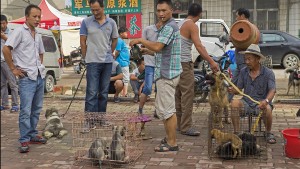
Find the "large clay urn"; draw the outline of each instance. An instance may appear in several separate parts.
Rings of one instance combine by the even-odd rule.
[[[241,20],[234,23],[231,28],[230,31],[231,40],[233,44],[236,48],[241,50],[245,50],[252,44],[258,44],[260,37],[260,33],[258,29],[255,25],[250,22],[246,20]]]

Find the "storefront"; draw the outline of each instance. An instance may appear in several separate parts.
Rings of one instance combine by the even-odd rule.
[[[122,27],[126,27],[128,30],[128,37],[131,38],[136,38],[141,37],[142,33],[142,25],[141,0],[104,0],[104,10],[106,15],[107,15],[116,21],[118,28]],[[89,1],[90,0],[72,0],[72,14],[76,16],[88,16],[92,15],[90,8]]]

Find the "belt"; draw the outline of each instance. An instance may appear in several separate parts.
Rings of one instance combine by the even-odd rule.
[[[25,77],[29,77],[28,76],[27,72],[21,72],[23,73]]]
[[[28,73],[26,72],[22,72],[26,78],[27,76],[28,78]],[[39,69],[38,71],[38,76],[41,76]]]

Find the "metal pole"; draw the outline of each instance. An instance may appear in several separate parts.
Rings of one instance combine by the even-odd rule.
[[[67,114],[70,107],[74,99],[80,85],[86,70],[86,67],[83,72],[79,82],[76,89],[72,99],[65,113],[60,116],[63,117]]]

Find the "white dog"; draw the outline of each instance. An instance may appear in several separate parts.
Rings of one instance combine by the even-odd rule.
[[[69,132],[64,128],[59,116],[58,111],[58,110],[54,108],[49,108],[51,109],[47,109],[45,114],[46,120],[46,124],[44,130],[42,134],[46,139],[48,139],[52,137],[56,137],[60,139]]]

